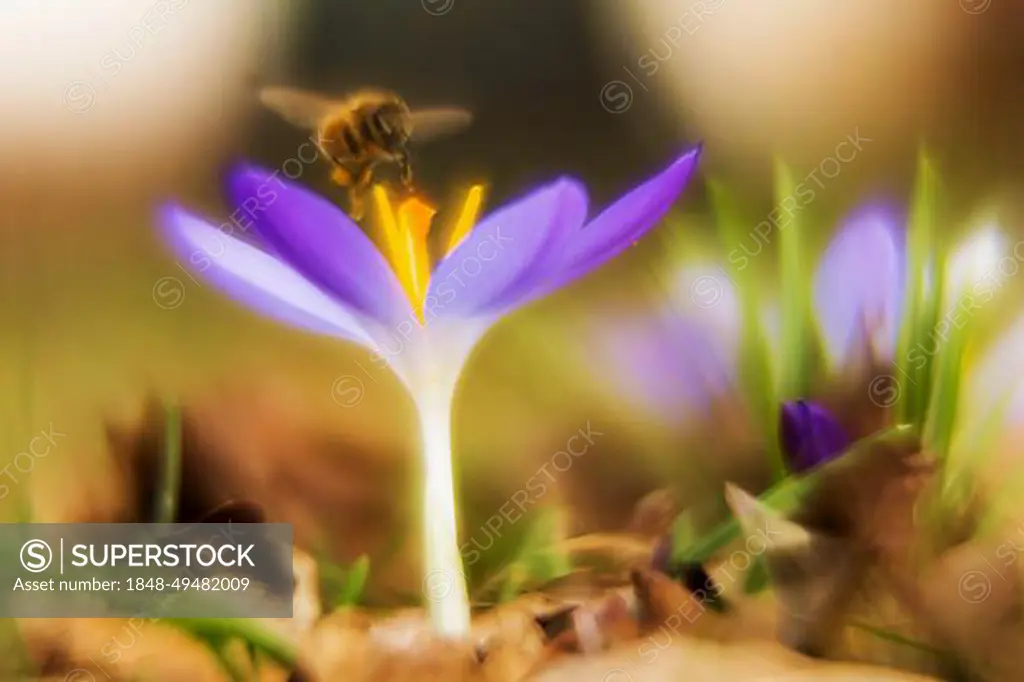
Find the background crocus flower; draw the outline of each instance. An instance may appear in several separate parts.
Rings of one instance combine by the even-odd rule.
[[[838,456],[848,448],[851,441],[841,426],[827,409],[816,403],[803,400],[785,402],[780,409],[779,437],[782,453],[786,460],[789,470],[795,473],[802,473],[827,462]]]
[[[974,232],[963,244],[948,251],[935,240],[937,179],[926,154],[921,155],[914,199],[903,239],[893,213],[873,208],[858,212],[833,240],[813,277],[804,277],[802,245],[789,225],[780,234],[779,310],[759,299],[764,280],[742,272],[761,251],[730,252],[729,262],[740,268],[689,268],[681,278],[675,316],[684,322],[666,326],[663,316],[615,322],[616,333],[648,340],[661,333],[660,345],[678,349],[660,359],[661,372],[645,375],[659,382],[657,391],[641,391],[638,400],[673,399],[677,424],[702,413],[711,463],[743,457],[714,407],[722,403],[747,405],[753,417],[765,417],[760,443],[774,443],[786,458],[786,472],[769,487],[760,479],[763,504],[807,527],[834,535],[833,539],[896,563],[942,555],[984,532],[986,516],[999,519],[985,484],[979,485],[979,465],[991,452],[990,433],[1003,414],[1013,411],[1015,381],[995,400],[984,401],[985,425],[968,430],[959,386],[989,371],[985,387],[996,387],[990,372],[1006,373],[1008,364],[971,363],[978,317],[1017,268],[1016,255],[993,225]],[[669,572],[707,562],[736,536],[744,515],[733,508],[735,518],[696,534],[694,527],[699,510],[687,510],[676,524],[669,553],[660,542],[659,563],[670,553]],[[603,349],[602,364],[628,373],[637,363],[627,344]],[[745,592],[760,591],[773,577],[758,559],[744,579]],[[803,593],[814,580],[826,580],[832,568],[819,563],[798,589]],[[677,380],[701,375],[715,379],[673,390],[668,374]],[[785,612],[794,595],[785,583],[775,592]],[[914,622],[889,623],[913,642]],[[812,640],[823,624],[813,617],[803,630]],[[883,596],[856,609],[894,606]],[[1007,346],[996,345],[995,356],[1005,358]],[[763,364],[772,365],[766,381],[759,373]],[[847,562],[840,561],[833,569],[845,571]],[[693,340],[702,333],[715,340]]]
[[[451,397],[464,363],[482,335],[504,315],[587,274],[629,247],[659,221],[685,188],[699,157],[699,149],[684,154],[587,222],[588,198],[581,183],[563,177],[507,204],[475,224],[482,199],[482,188],[472,188],[450,233],[443,257],[432,269],[427,245],[434,209],[415,196],[393,207],[383,187],[374,190],[383,245],[380,249],[344,213],[325,199],[254,166],[238,168],[228,178],[229,195],[237,210],[251,217],[256,230],[251,242],[228,236],[208,221],[175,204],[162,209],[163,229],[176,254],[196,272],[229,296],[263,314],[290,325],[361,344],[393,368],[409,390],[418,408],[424,442],[425,587],[435,625],[442,634],[459,635],[469,630],[469,608],[458,550],[450,444]]]
[[[820,334],[825,367],[812,388],[814,395],[801,395],[774,405],[772,419],[778,422],[781,449],[793,456],[789,464],[799,470],[833,454],[843,444],[871,432],[880,422],[879,412],[888,406],[865,387],[875,375],[871,370],[893,358],[903,291],[903,241],[897,212],[879,204],[856,209],[846,220],[820,260],[812,283],[812,315]],[[745,323],[740,292],[727,269],[709,264],[684,267],[674,278],[669,304],[649,315],[635,314],[623,319],[596,321],[592,344],[594,361],[608,368],[614,384],[623,389],[628,401],[646,410],[654,410],[664,420],[679,424],[710,416],[710,410],[723,402],[743,401],[740,368]],[[758,313],[769,355],[769,373],[778,382],[777,359],[782,351],[777,307],[766,302]]]

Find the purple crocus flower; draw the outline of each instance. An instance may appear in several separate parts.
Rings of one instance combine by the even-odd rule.
[[[878,363],[893,359],[903,290],[903,239],[900,215],[882,205],[868,205],[850,214],[824,253],[813,278],[813,306],[831,373],[830,382],[812,397],[816,402],[787,404],[782,411],[783,445],[796,469],[804,469],[842,451],[842,444],[866,434],[864,411],[874,411],[868,386],[858,383],[875,377],[870,370]],[[741,321],[740,298],[726,266],[689,265],[676,274],[670,291],[671,303],[653,314],[632,313],[624,319],[596,319],[592,336],[593,361],[606,368],[620,394],[645,412],[657,414],[666,424],[723,416],[711,409],[743,403],[735,394]],[[760,313],[771,355],[778,355],[780,339],[778,309],[769,304]],[[712,419],[722,447],[720,420]],[[852,407],[847,398],[861,402]]]
[[[783,403],[780,413],[779,436],[782,452],[786,460],[789,470],[795,473],[803,473],[829,461],[844,452],[852,443],[843,428],[827,409],[816,403],[800,400]]]
[[[457,347],[456,355],[465,356],[482,333],[501,316],[588,273],[625,250],[661,219],[686,185],[699,157],[699,149],[686,153],[587,222],[588,200],[583,185],[571,178],[560,178],[502,207],[483,219],[430,270],[403,257],[405,251],[418,251],[424,246],[433,210],[421,203],[407,202],[382,222],[402,223],[385,236],[399,241],[379,249],[347,215],[327,200],[268,171],[243,165],[229,176],[228,191],[237,213],[251,217],[256,232],[250,243],[227,235],[214,224],[175,204],[164,208],[161,215],[165,233],[176,254],[221,291],[256,311],[290,325],[362,344],[388,357],[403,380],[414,389],[418,378],[410,350],[427,336],[408,327],[434,328]]]
[[[683,191],[699,159],[699,148],[682,155],[588,221],[588,198],[581,182],[563,177],[503,206],[473,226],[483,190],[473,187],[451,232],[444,255],[432,269],[426,244],[435,210],[416,197],[393,207],[382,187],[374,189],[384,247],[377,247],[347,215],[322,197],[262,169],[244,166],[229,175],[228,192],[237,214],[250,217],[255,233],[248,242],[228,235],[213,223],[179,206],[170,204],[161,211],[162,227],[174,252],[198,274],[230,297],[270,318],[319,334],[355,342],[375,351],[403,380],[418,407],[424,442],[425,474],[425,559],[432,617],[442,634],[465,634],[469,623],[469,610],[457,544],[450,444],[451,398],[462,367],[481,336],[502,316],[587,274],[630,247],[663,217]]]

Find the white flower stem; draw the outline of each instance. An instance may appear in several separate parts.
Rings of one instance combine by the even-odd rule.
[[[423,441],[424,473],[423,504],[424,573],[423,587],[430,618],[437,633],[442,636],[456,638],[468,635],[470,626],[470,609],[465,577],[458,547],[457,523],[451,443],[451,427],[454,381],[430,381],[419,387],[415,399],[417,404]]]

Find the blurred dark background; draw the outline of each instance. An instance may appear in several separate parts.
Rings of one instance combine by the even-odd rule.
[[[592,32],[586,2],[501,1],[484,4],[459,2],[441,17],[429,14],[417,1],[383,0],[378,3],[313,3],[303,44],[295,49],[294,65],[262,68],[262,80],[339,93],[363,86],[382,86],[400,92],[414,106],[457,104],[472,109],[477,117],[472,129],[457,137],[433,144],[417,152],[427,188],[441,198],[456,184],[485,179],[493,188],[495,200],[518,193],[542,179],[571,174],[586,178],[597,198],[606,198],[695,141],[654,115],[653,105],[641,102],[628,116],[613,116],[600,105],[599,92],[610,76]],[[294,153],[295,137],[283,134],[283,126],[272,113],[261,113],[255,118],[252,135],[238,151],[259,156],[270,163]]]

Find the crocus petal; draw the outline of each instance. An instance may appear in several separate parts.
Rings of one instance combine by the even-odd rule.
[[[736,285],[720,265],[697,263],[681,268],[673,277],[670,294],[673,306],[683,317],[690,319],[712,337],[719,356],[728,367],[735,366],[738,351],[742,317],[739,295]]]
[[[828,355],[834,360],[844,359],[851,350],[866,320],[872,332],[872,339],[881,357],[891,357],[895,344],[903,286],[903,238],[896,226],[901,224],[894,211],[874,205],[852,215],[829,246],[816,274],[814,304]]]
[[[586,215],[587,198],[584,188],[574,180],[563,178],[505,206],[481,221],[458,247],[438,265],[431,278],[426,305],[427,315],[441,318],[498,312],[506,306],[509,290],[521,288],[524,278],[529,278],[547,262],[568,233],[578,229]]]
[[[661,220],[685,188],[697,164],[702,148],[698,147],[676,159],[672,164],[613,203],[572,237],[566,248],[560,264],[560,271],[545,290],[551,291],[596,269],[628,248]]]
[[[308,282],[302,275],[270,255],[246,243],[228,236],[211,224],[179,207],[172,205],[161,210],[160,220],[168,242],[181,260],[189,264],[192,271],[232,298],[261,313],[285,323],[317,333],[348,339],[372,348],[373,342],[355,315]]]
[[[1020,352],[1024,344],[1024,316],[1020,316],[1013,321],[994,343],[989,346],[976,358],[969,358],[968,373],[960,394],[961,413],[958,419],[964,433],[971,433],[985,423],[996,410],[1005,410],[1003,416],[1008,423],[1014,426],[1024,425],[1024,355]]]
[[[778,360],[782,355],[782,315],[780,306],[775,300],[763,305],[759,313],[759,320],[764,334],[763,338],[768,354],[768,371],[774,386],[778,389],[782,378],[780,364]]]
[[[613,386],[624,394],[624,398],[669,424],[682,422],[707,411],[716,397],[726,391],[733,380],[735,365],[732,358],[722,357],[723,348],[704,326],[671,310],[657,315],[634,315],[616,319],[605,315],[593,325],[592,360],[608,377]]]
[[[349,217],[327,200],[299,186],[278,178],[279,174],[249,166],[239,166],[228,177],[228,191],[232,201],[244,215],[251,216],[262,239],[277,255],[308,279],[356,310],[386,325],[393,325],[403,320],[413,319],[409,303],[388,263],[375,245]]]
[[[660,220],[685,186],[696,163],[699,149],[683,156],[666,169],[619,200],[586,225],[580,220],[575,222],[576,228],[564,234],[565,239],[560,242],[552,242],[544,258],[538,259],[492,307],[506,310],[514,305],[521,305],[546,295],[597,268],[629,247]]]
[[[791,471],[801,473],[828,462],[844,452],[852,443],[836,419],[824,408],[814,403],[799,400],[784,403],[780,412],[780,426],[779,435],[781,447]]]

